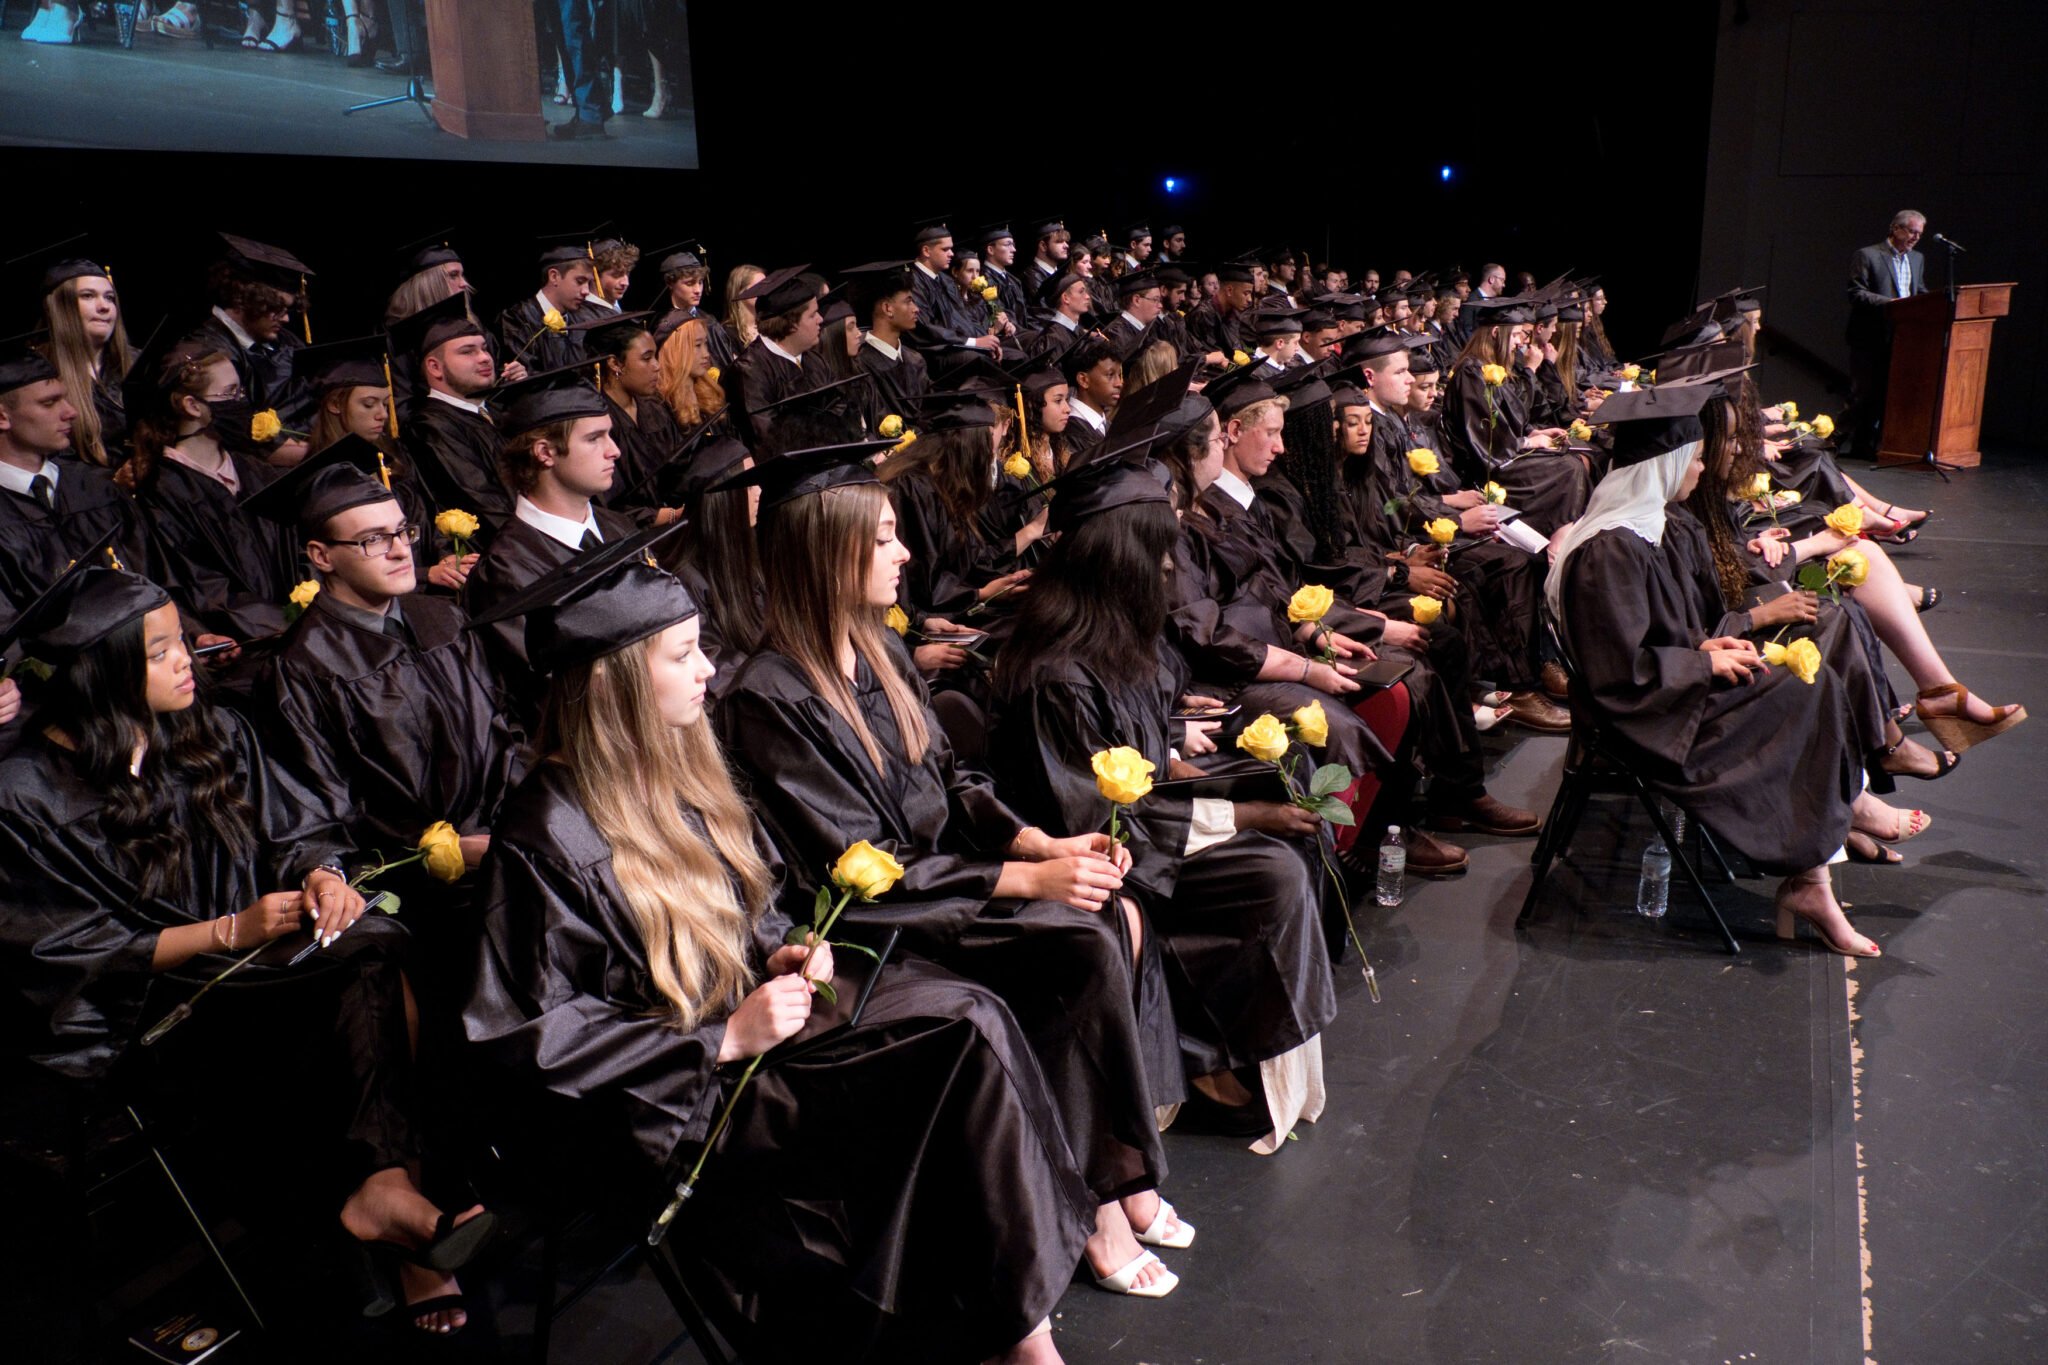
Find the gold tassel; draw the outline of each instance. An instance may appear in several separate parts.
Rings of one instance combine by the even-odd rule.
[[[392,478],[383,452],[380,447],[377,451],[378,469],[379,477],[386,491],[390,491],[392,487]]]
[[[593,267],[593,285],[596,296],[600,301],[609,302],[594,254],[594,243],[586,241],[586,253]]]
[[[1015,388],[1017,412],[1019,424],[1018,431],[1021,452],[1028,459],[1032,459],[1028,436],[1028,424],[1024,397],[1020,382]]]
[[[116,571],[125,571],[125,567],[110,544],[106,550],[111,566]]]
[[[388,352],[383,357],[383,369],[387,400],[387,417],[389,434],[394,438],[399,436],[399,428],[396,413],[395,395]],[[385,484],[388,490],[390,485],[388,472],[385,472]],[[380,467],[382,463],[382,457],[380,452]]]
[[[304,301],[307,294],[307,283],[306,276],[302,273],[300,283],[300,292],[303,336],[306,344],[311,345],[313,340],[310,328],[310,308]]]

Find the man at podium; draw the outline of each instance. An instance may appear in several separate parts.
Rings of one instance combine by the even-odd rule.
[[[1914,248],[1925,229],[1926,216],[1909,208],[1893,215],[1886,240],[1853,253],[1849,284],[1850,316],[1846,335],[1850,351],[1851,400],[1843,421],[1850,429],[1847,451],[1850,456],[1874,459],[1879,449],[1878,436],[1884,409],[1891,348],[1891,324],[1886,315],[1889,303],[1926,292],[1923,254]]]

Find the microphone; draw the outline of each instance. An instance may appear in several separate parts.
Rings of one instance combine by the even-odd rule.
[[[1937,232],[1932,234],[1932,239],[1954,251],[1960,253],[1967,254],[1967,248]]]

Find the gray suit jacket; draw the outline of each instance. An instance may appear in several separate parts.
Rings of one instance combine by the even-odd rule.
[[[1847,335],[1851,346],[1865,345],[1882,346],[1889,340],[1890,328],[1885,309],[1897,296],[1888,243],[1880,243],[1860,249],[1853,254],[1848,289],[1850,316]],[[1911,273],[1911,295],[1926,293],[1923,253],[1915,250],[1907,252]]]

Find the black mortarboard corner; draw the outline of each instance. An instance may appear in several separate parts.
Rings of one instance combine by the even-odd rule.
[[[1062,363],[1068,351],[1082,339],[1078,332],[1012,366],[1009,372],[1013,380],[1022,387],[1027,396],[1038,397],[1051,388],[1069,382],[1062,368]]]
[[[88,234],[80,233],[7,260],[5,264],[9,267],[32,263],[39,266],[39,294],[45,296],[67,281],[82,278],[112,278],[111,269],[80,253],[80,246]]]
[[[1524,297],[1501,297],[1482,299],[1475,295],[1464,302],[1464,311],[1474,314],[1475,326],[1501,325],[1510,326],[1534,322],[1534,311],[1531,299]]]
[[[1714,325],[1713,305],[1709,303],[1696,309],[1686,317],[1667,327],[1660,338],[1659,345],[1666,348],[1714,339],[1703,335],[1709,327]]]
[[[1697,414],[1707,401],[1722,391],[1713,384],[1678,384],[1617,393],[1604,402],[1589,421],[1610,427],[1614,436],[1612,456],[1615,467],[1639,463],[1704,439],[1704,430]]]
[[[1123,238],[1126,243],[1134,242],[1154,236],[1149,225],[1141,222],[1131,224],[1124,229]]]
[[[1174,236],[1184,234],[1185,230],[1182,225],[1175,223],[1168,223],[1156,235],[1161,239],[1169,239]]]
[[[1651,358],[1655,361],[1659,385],[1676,380],[1692,378],[1743,364],[1745,348],[1740,337],[1727,337],[1672,350]]]
[[[1439,373],[1442,369],[1442,365],[1438,358],[1435,347],[1431,345],[1424,345],[1411,350],[1410,373],[1415,374]]]
[[[926,395],[919,406],[919,429],[923,435],[962,430],[986,430],[994,427],[998,420],[990,405],[991,397],[1000,398],[1001,394],[976,388],[962,391],[936,392]]]
[[[218,234],[229,248],[229,260],[240,268],[295,295],[315,272],[300,259],[280,248],[223,232]]]
[[[676,578],[652,566],[650,551],[658,542],[682,529],[683,522],[671,521],[579,553],[513,595],[469,619],[469,630],[523,617],[528,659],[538,672],[551,673],[623,649],[697,613],[698,608]]]
[[[1244,408],[1276,396],[1270,385],[1260,378],[1259,371],[1265,367],[1248,365],[1238,367],[1207,383],[1203,390],[1203,396],[1209,399],[1222,419],[1227,420]]]
[[[1290,414],[1305,411],[1330,401],[1334,392],[1322,376],[1320,365],[1305,365],[1288,368],[1268,381],[1271,388],[1279,395],[1288,399]]]
[[[513,437],[552,423],[609,414],[603,395],[591,384],[591,367],[585,362],[531,376],[521,382],[495,388],[485,400],[491,412],[499,416],[498,427],[503,436]]]
[[[404,244],[395,250],[394,255],[399,258],[403,275],[408,278],[428,269],[448,264],[463,262],[460,254],[446,239],[452,228],[443,228]]]
[[[1339,354],[1344,363],[1351,364],[1404,350],[1417,351],[1433,344],[1433,339],[1424,333],[1405,333],[1392,328],[1380,327],[1361,332],[1345,338]]]
[[[1035,242],[1067,230],[1063,221],[1058,215],[1047,215],[1034,218],[1029,222],[1029,231]]]
[[[1091,517],[1118,507],[1145,502],[1171,503],[1170,477],[1163,468],[1146,460],[1144,454],[1177,415],[1200,364],[1192,361],[1137,391],[1121,402],[1102,443],[1085,454],[1085,462],[1068,469],[1037,491],[1053,494],[1048,531],[1070,531]]]
[[[544,272],[550,268],[562,268],[580,261],[591,263],[594,271],[595,245],[610,224],[606,222],[582,231],[542,235],[535,238],[541,249],[537,258],[537,266]]]
[[[86,570],[96,565],[111,568],[114,560],[113,544],[121,529],[117,526],[111,528],[67,566],[41,593],[0,632],[0,655],[2,655],[38,621],[46,619],[47,609],[51,603],[74,589],[73,581]],[[46,658],[43,662],[55,662]]]
[[[1014,235],[1007,221],[984,225],[977,229],[969,240],[984,248],[991,243],[1005,239],[1014,239]]]
[[[745,445],[729,434],[710,441],[692,458],[678,486],[678,498],[685,504],[703,496],[726,477],[738,469],[740,465],[751,453]]]
[[[1717,321],[1725,321],[1742,313],[1762,311],[1762,295],[1768,286],[1745,286],[1725,292],[1703,307],[1709,308],[1711,318]]]
[[[777,417],[808,413],[846,417],[858,421],[860,414],[855,402],[858,393],[854,386],[873,383],[873,376],[864,370],[766,404],[748,406],[749,415],[772,414]]]
[[[1251,319],[1254,335],[1260,338],[1283,335],[1300,335],[1304,329],[1303,319],[1307,310],[1281,303],[1257,309]]]
[[[1159,273],[1149,268],[1130,271],[1114,280],[1117,295],[1120,299],[1129,297],[1150,288],[1159,287],[1162,283]]]
[[[879,483],[871,458],[897,444],[888,438],[791,451],[777,458],[765,460],[714,485],[707,491],[716,492],[752,486],[762,488],[761,511],[834,488]]]
[[[658,269],[665,283],[681,272],[694,270],[708,270],[708,249],[699,239],[688,238],[650,253],[658,261]]]
[[[395,500],[392,492],[382,481],[378,448],[373,443],[351,434],[343,436],[243,500],[241,509],[280,524],[298,526],[311,538],[332,517],[355,508]]]
[[[1213,273],[1220,283],[1251,283],[1253,279],[1253,262],[1240,260],[1228,261],[1204,267],[1208,273]]]
[[[571,332],[582,332],[587,352],[606,353],[606,343],[617,341],[621,334],[652,333],[651,310],[614,314],[606,310],[605,315],[577,321],[568,325]]]
[[[903,260],[870,262],[848,268],[843,273],[847,280],[841,287],[847,294],[862,322],[868,321],[875,304],[883,299],[911,290],[910,262]]]
[[[386,330],[394,353],[422,358],[448,342],[464,336],[486,336],[484,329],[468,313],[466,296],[459,292],[394,322]]]
[[[821,282],[814,276],[807,275],[811,265],[805,263],[771,272],[737,296],[738,301],[755,301],[757,316],[763,318],[775,317],[795,311],[822,292]]]
[[[914,245],[921,246],[953,237],[953,233],[947,221],[948,214],[920,220],[914,224],[912,241]]]
[[[171,601],[164,588],[139,575],[107,567],[101,561],[110,536],[93,551],[71,564],[0,636],[0,653],[19,640],[24,654],[52,667],[63,665],[118,630]]]
[[[315,393],[338,387],[366,386],[383,388],[387,381],[385,362],[387,341],[383,335],[373,335],[300,348],[292,356],[293,377]]]
[[[10,392],[39,382],[60,378],[59,372],[53,363],[20,339],[0,344],[0,393]]]

